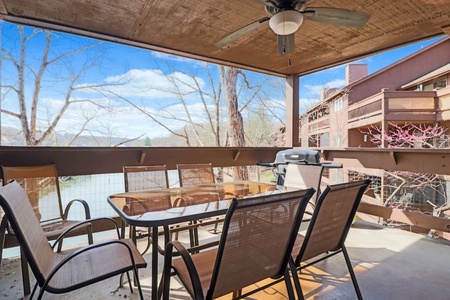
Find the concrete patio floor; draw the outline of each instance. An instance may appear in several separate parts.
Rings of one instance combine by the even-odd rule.
[[[364,299],[382,300],[393,299],[450,299],[450,291],[447,283],[450,276],[450,244],[445,241],[441,241],[401,230],[373,225],[362,221],[358,221],[352,226],[346,243]],[[313,266],[303,271],[300,275],[303,291],[306,299],[357,299],[342,255],[338,255]],[[139,299],[138,293],[131,294],[128,285],[118,289],[119,278],[116,277],[64,295],[45,294],[43,299],[101,299],[105,298],[118,299]],[[0,299],[21,299],[23,295],[19,260],[16,256],[3,260],[0,270]],[[247,299],[259,299],[276,300],[287,299],[286,292],[282,283],[272,288],[265,290],[253,295]],[[140,272],[141,282],[146,300],[150,298],[150,278],[151,266]],[[174,278],[171,282],[172,293],[170,299],[191,299]],[[138,247],[145,247],[143,240]],[[150,253],[144,256],[150,261]],[[159,265],[159,271],[162,266],[162,256]],[[231,299],[230,295],[220,299]]]

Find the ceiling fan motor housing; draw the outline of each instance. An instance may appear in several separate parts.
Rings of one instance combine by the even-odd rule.
[[[274,15],[270,18],[269,25],[274,32],[279,35],[288,35],[293,33],[297,31],[301,25],[303,21],[303,15],[298,11],[290,9],[286,10],[282,10]]]

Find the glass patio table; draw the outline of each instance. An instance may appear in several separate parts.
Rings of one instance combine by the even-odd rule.
[[[295,190],[295,188],[290,188],[273,184],[248,181],[235,181],[229,182],[194,186],[121,193],[112,195],[108,197],[108,202],[126,224],[138,227],[146,227],[151,228],[151,236],[158,237],[158,228],[188,221],[192,221],[226,214],[226,212],[233,198],[238,198],[252,197]],[[157,299],[158,275],[158,238],[151,239],[152,259],[151,265],[152,267],[152,299]]]

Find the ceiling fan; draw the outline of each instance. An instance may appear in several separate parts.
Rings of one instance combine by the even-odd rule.
[[[337,8],[325,7],[307,7],[308,0],[256,0],[265,5],[265,11],[272,17],[265,17],[249,24],[226,36],[217,42],[216,46],[221,48],[225,47],[234,40],[249,33],[264,24],[268,22],[271,29],[277,34],[278,46],[278,51],[280,55],[291,54],[294,50],[294,41],[295,33],[302,24],[304,19],[324,23],[341,26],[345,26],[357,28],[363,26],[369,20],[370,15],[360,12]]]

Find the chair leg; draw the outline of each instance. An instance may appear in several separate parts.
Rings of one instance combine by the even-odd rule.
[[[286,269],[284,276],[284,278],[288,295],[288,299],[293,300],[295,300],[295,296],[291,280],[288,269]]]
[[[34,286],[31,294],[28,299],[33,299],[33,297],[37,289],[38,285],[37,281]],[[24,298],[25,300],[25,297]]]
[[[93,238],[93,233],[92,226],[90,223],[87,228],[87,233],[89,246],[90,245],[94,243]]]
[[[357,296],[359,300],[361,300],[363,299],[359,286],[357,282],[356,276],[353,269],[348,253],[345,246],[343,246],[342,249],[343,254],[349,271]]]
[[[37,299],[40,300],[41,300],[44,294],[45,290],[44,288],[40,288],[39,294]]]
[[[232,299],[242,296],[242,289],[240,289],[238,290],[233,292],[232,295]]]
[[[125,223],[122,219],[121,222],[121,224],[120,235],[123,240],[125,238],[126,222]]]
[[[21,266],[22,276],[23,288],[24,294],[25,296],[30,294],[30,281],[29,274],[28,263],[24,253],[23,252],[22,247],[20,247]]]
[[[124,277],[124,273],[123,272],[120,276],[119,281],[119,287],[122,288],[124,284],[123,277]]]
[[[134,270],[135,282],[138,288],[139,293],[140,297],[141,300],[143,300],[144,299],[142,290],[139,278],[138,271],[135,265]],[[131,281],[130,283],[130,288],[131,286]]]
[[[4,246],[6,230],[8,222],[6,216],[3,216],[3,217],[0,224],[0,266],[2,261],[2,257]]]
[[[131,293],[133,293],[132,283],[131,278],[129,272],[126,272],[126,273],[128,280],[130,288]]]
[[[57,251],[58,253],[62,251],[62,246],[64,238],[61,238],[59,242],[58,243]]]
[[[289,268],[291,272],[295,287],[296,292],[298,297],[298,299],[303,300],[304,298],[300,283],[300,279],[299,279],[297,271],[296,266],[292,258],[292,256],[289,261]]]

